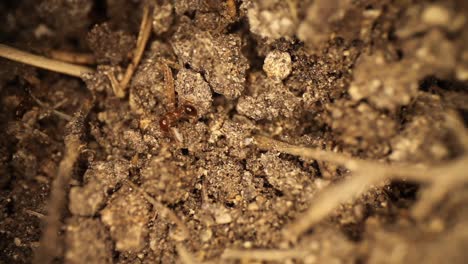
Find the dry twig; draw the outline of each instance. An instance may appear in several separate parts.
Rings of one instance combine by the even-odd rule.
[[[176,101],[175,94],[174,80],[173,75],[171,70],[167,64],[162,64],[165,82],[166,88],[166,96],[168,100],[167,107],[167,111],[171,112],[175,110]]]
[[[303,158],[324,161],[344,166],[352,172],[352,176],[347,179],[324,190],[311,202],[311,206],[301,217],[285,228],[284,233],[287,238],[293,240],[333,212],[342,202],[349,202],[367,190],[373,185],[383,182],[388,179],[395,179],[410,180],[425,183],[430,183],[429,189],[424,190],[422,197],[413,210],[413,217],[422,218],[431,210],[436,203],[440,201],[449,190],[468,181],[468,154],[440,165],[429,166],[398,164],[385,164],[348,157],[342,154],[292,145],[262,136],[256,136],[256,143],[261,149],[271,150],[298,156]],[[457,133],[463,145],[468,144],[468,133],[461,124],[452,127],[458,129]]]
[[[108,73],[107,75],[109,78],[114,91],[117,97],[121,98],[125,97],[125,91],[142,57],[145,48],[150,36],[152,27],[151,14],[148,6],[145,6],[143,10],[143,15],[141,23],[136,47],[133,56],[132,62],[128,65],[124,76],[120,84],[115,77],[113,73]]]
[[[83,66],[73,64],[51,59],[19,50],[0,43],[0,56],[11,60],[26,64],[44,69],[77,77],[82,77],[83,74],[92,73],[95,71],[90,68]]]

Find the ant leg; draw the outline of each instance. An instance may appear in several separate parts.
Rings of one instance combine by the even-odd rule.
[[[171,127],[170,130],[171,137],[176,141],[179,145],[183,143],[183,137],[177,129],[173,127]]]
[[[163,71],[166,89],[166,95],[168,103],[167,107],[167,111],[171,112],[175,111],[176,104],[175,91],[174,84],[174,80],[172,72],[170,68],[167,64],[162,64]]]

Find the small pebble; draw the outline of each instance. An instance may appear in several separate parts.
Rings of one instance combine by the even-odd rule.
[[[422,18],[424,22],[430,25],[439,26],[447,26],[450,22],[450,17],[451,15],[449,11],[445,8],[441,6],[435,5],[430,5],[423,11]]]
[[[202,241],[202,242],[206,242],[210,241],[210,240],[212,237],[213,233],[211,229],[209,229],[205,230],[205,231],[201,233],[200,237]]]
[[[289,53],[275,50],[270,52],[266,57],[264,62],[263,69],[266,73],[268,77],[279,81],[283,80],[289,76],[292,70],[292,66],[291,57]]]
[[[215,214],[215,220],[217,224],[227,224],[231,222],[232,220],[232,218],[230,214],[226,212],[220,212]]]

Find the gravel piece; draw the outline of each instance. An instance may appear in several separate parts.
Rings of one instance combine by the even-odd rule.
[[[263,65],[263,69],[268,76],[274,80],[281,81],[288,77],[292,70],[291,57],[289,53],[276,50],[269,52],[266,57]]]

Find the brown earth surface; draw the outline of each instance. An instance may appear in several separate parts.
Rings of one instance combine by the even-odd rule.
[[[416,263],[464,263],[468,257],[468,109],[468,1],[462,0],[127,0],[26,0],[0,2],[0,43],[28,52],[90,68],[90,72],[78,78],[42,69],[0,58],[0,263]]]

